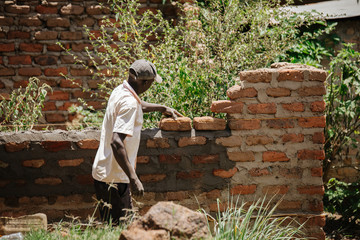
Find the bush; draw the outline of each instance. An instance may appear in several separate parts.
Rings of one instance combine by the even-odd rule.
[[[103,81],[100,85],[101,94],[107,97],[113,88],[127,78],[128,67],[136,59],[145,58],[153,62],[164,80],[162,84],[156,84],[142,97],[146,101],[160,103],[173,107],[183,114],[192,118],[196,116],[211,115],[210,106],[213,100],[226,99],[226,90],[236,83],[239,71],[264,67],[270,64],[279,54],[283,53],[299,40],[298,34],[301,27],[309,26],[318,21],[325,23],[319,16],[290,14],[278,1],[244,1],[240,0],[226,1],[208,1],[193,5],[177,5],[181,13],[177,22],[165,20],[160,12],[156,14],[148,11],[141,16],[137,15],[139,5],[134,1],[123,1],[113,0],[110,5],[115,14],[115,19],[104,18],[99,34],[95,35],[87,29],[94,50],[88,51],[87,58],[76,56],[79,62],[85,67],[91,66],[95,76]],[[155,114],[145,116],[145,126],[154,126],[154,122],[159,116]],[[309,39],[310,35],[302,35],[301,40]],[[156,39],[156,42],[150,42],[149,39]],[[75,55],[70,49],[69,54]]]

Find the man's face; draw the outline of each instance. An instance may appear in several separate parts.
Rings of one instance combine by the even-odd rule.
[[[154,79],[146,80],[137,79],[138,91],[139,94],[143,93],[148,90],[154,81]]]

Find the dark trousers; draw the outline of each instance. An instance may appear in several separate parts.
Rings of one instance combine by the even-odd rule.
[[[118,224],[120,218],[126,216],[126,209],[132,209],[130,190],[129,184],[125,183],[116,183],[111,186],[107,183],[98,181],[94,179],[94,183],[97,200],[100,201],[99,210],[102,221],[112,222],[113,223]]]

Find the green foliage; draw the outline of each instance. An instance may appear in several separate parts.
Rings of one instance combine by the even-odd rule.
[[[186,4],[177,6],[181,13],[176,21],[164,19],[160,12],[155,14],[149,11],[140,16],[137,14],[139,5],[136,1],[126,1],[112,0],[110,4],[115,14],[115,20],[104,18],[100,29],[100,33],[96,34],[87,29],[93,49],[87,51],[87,56],[78,56],[70,50],[68,50],[86,69],[90,66],[96,78],[102,81],[99,87],[101,94],[107,98],[113,88],[127,78],[129,65],[136,59],[145,58],[153,62],[164,80],[162,84],[156,84],[142,97],[145,101],[164,104],[173,107],[183,114],[192,118],[197,116],[212,115],[210,108],[212,101],[227,98],[226,91],[230,86],[234,85],[239,71],[264,67],[268,65],[298,41],[298,35],[301,27],[309,26],[318,21],[325,23],[319,16],[291,14],[280,5],[280,1],[245,1],[241,0],[223,1],[207,1],[194,6]],[[154,122],[158,120],[159,114],[151,114],[145,116],[145,126],[154,126]],[[305,35],[300,38],[305,40],[311,36]]]
[[[85,106],[80,106],[72,105],[68,110],[70,114],[76,114],[76,118],[72,121],[72,124],[68,126],[68,129],[83,129],[89,127],[101,128],[102,120],[104,116],[104,112],[102,111],[97,111],[92,107],[85,104],[83,105]]]
[[[33,77],[29,79],[29,83],[25,89],[20,88],[12,92],[9,99],[10,100],[2,99],[0,103],[0,118],[2,119],[1,126],[2,130],[11,130],[13,131],[28,130],[32,129],[34,125],[42,115],[42,109],[44,101],[48,91],[52,91],[51,87],[45,83],[41,84],[39,79]]]
[[[341,158],[343,151],[350,147],[357,148],[358,146],[356,138],[356,135],[359,135],[360,123],[360,52],[355,51],[352,47],[352,44],[345,44],[336,57],[333,58],[330,64],[330,75],[328,79],[327,93],[325,97],[326,105],[326,110],[325,149],[327,162],[326,160],[324,164],[324,173],[327,173],[328,169],[336,158]]]
[[[249,240],[256,239],[304,239],[299,237],[303,234],[301,230],[305,227],[289,217],[276,216],[274,213],[280,201],[273,207],[270,206],[271,202],[265,203],[265,198],[252,204],[247,208],[245,203],[238,205],[238,202],[231,201],[228,208],[223,212],[220,211],[219,200],[218,203],[218,211],[216,219],[212,219],[214,222],[214,239],[245,239]]]
[[[340,214],[345,222],[350,222],[354,223],[360,220],[360,181],[352,183],[347,183],[331,178],[327,184],[327,190],[324,196],[324,202],[325,210],[331,213],[335,213]]]

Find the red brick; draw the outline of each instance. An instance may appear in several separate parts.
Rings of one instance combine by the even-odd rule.
[[[222,212],[226,211],[228,208],[229,207],[227,203],[222,203],[218,202],[220,203],[213,203],[209,205],[209,208],[211,212],[215,212],[218,213],[219,211]]]
[[[41,74],[42,73],[40,68],[32,67],[28,67],[30,68],[22,68],[18,69],[18,74],[21,76],[31,76],[29,77],[36,76],[40,76]]]
[[[53,92],[48,94],[49,98],[49,100],[69,100],[70,96],[71,95],[67,92],[61,91],[53,91]]]
[[[0,178],[0,188],[2,188],[11,183],[11,181],[9,180],[1,180]],[[2,215],[3,217],[3,212]]]
[[[324,132],[318,132],[314,133],[314,134],[312,138],[313,143],[322,144],[326,143],[325,142],[325,139]]]
[[[155,15],[159,10],[157,8],[151,7],[142,7],[138,9],[137,15],[143,15],[145,12],[150,11],[154,13]]]
[[[61,76],[63,73],[63,75],[67,75],[68,71],[67,72],[67,67],[61,67],[57,68],[48,68],[44,70],[44,71],[45,76]]]
[[[209,199],[215,199],[220,198],[221,194],[221,191],[219,189],[215,189],[211,191],[206,193],[206,197]]]
[[[228,137],[224,137],[218,138],[216,140],[216,144],[218,144],[227,147],[232,147],[241,146],[242,142],[242,137],[238,136],[232,136]]]
[[[71,69],[70,72],[72,76],[91,76],[93,75],[93,71],[90,69]]]
[[[75,98],[91,99],[93,99],[96,97],[90,92],[84,92],[83,90],[79,90],[77,91],[73,91],[72,93],[72,97]]]
[[[266,69],[259,69],[261,70],[247,71],[240,72],[240,80],[247,82],[253,83],[264,82],[268,83],[271,82],[272,78],[272,71],[270,71]]]
[[[65,122],[66,120],[65,116],[63,114],[59,113],[47,113],[45,116],[47,122],[52,123],[58,123]]]
[[[0,76],[11,76],[15,75],[15,70],[11,68],[0,68]]]
[[[309,80],[312,81],[316,81],[325,82],[325,81],[327,77],[327,72],[323,70],[311,70],[309,76]]]
[[[290,96],[291,94],[291,93],[290,89],[284,88],[267,88],[266,90],[266,94],[271,97],[281,97]]]
[[[325,158],[325,154],[324,150],[313,150],[306,149],[302,150],[299,150],[298,153],[298,158],[301,160],[324,160]]]
[[[42,5],[37,5],[39,6],[35,6],[37,7],[35,8],[38,13],[45,14],[56,14],[57,12],[57,7],[54,7]]]
[[[94,184],[94,180],[91,174],[87,174],[85,175],[80,175],[76,177],[77,184],[78,183],[82,185],[92,185]]]
[[[291,169],[286,168],[282,168],[279,170],[279,174],[284,177],[287,178],[293,178],[300,179],[302,176],[303,170],[300,168],[289,168]]]
[[[96,110],[100,109],[104,109],[106,105],[103,105],[106,103],[103,101],[87,101],[87,103],[90,107],[91,106]]]
[[[166,178],[166,174],[142,174],[144,175],[140,175],[139,177],[141,181],[141,182],[145,183],[158,182],[164,180]]]
[[[264,186],[262,190],[263,193],[267,195],[270,194],[286,194],[289,190],[289,186],[285,185],[273,185],[269,186]]]
[[[230,191],[231,195],[242,195],[251,194],[255,193],[257,186],[255,185],[238,185],[233,187],[232,187]]]
[[[29,142],[23,142],[19,143],[13,142],[9,142],[5,144],[5,150],[8,152],[16,152],[21,151],[25,149],[28,149],[30,144]]]
[[[322,167],[317,167],[319,168],[312,168],[311,171],[311,175],[314,177],[322,177],[323,175],[323,171]]]
[[[63,50],[62,47],[57,44],[53,44],[51,45],[47,45],[47,50],[50,51],[61,52]],[[70,45],[69,44],[65,44],[64,48],[65,46],[66,50],[67,48],[68,50]]]
[[[28,65],[32,63],[31,57],[28,55],[21,55],[17,56],[9,56],[8,58],[9,62],[7,62],[11,65],[17,65],[19,64]]]
[[[250,104],[248,107],[248,109],[249,113],[254,114],[275,114],[277,110],[276,105],[275,103],[263,103],[259,104]]]
[[[55,17],[57,18],[49,18],[46,23],[48,27],[69,27],[70,25],[70,20],[67,18]]]
[[[193,125],[196,130],[224,130],[226,127],[226,120],[207,116],[208,117],[195,117],[193,120]]]
[[[18,81],[14,82],[14,83],[13,87],[16,88],[20,88],[20,87],[24,88],[28,85],[29,81],[27,80],[22,80]]]
[[[10,96],[9,93],[0,93],[0,98],[1,100],[5,99],[6,100],[10,100]],[[1,73],[0,75],[1,77]]]
[[[29,17],[21,18],[19,20],[19,25],[30,27],[37,27],[42,25],[42,23],[40,19],[36,16],[31,16],[33,17]]]
[[[159,155],[159,163],[163,163],[174,164],[181,162],[181,156],[173,154],[171,155],[166,155],[163,154]]]
[[[89,27],[93,26],[96,22],[93,18],[87,17],[88,18],[81,19],[77,19],[76,22],[77,26],[82,27],[86,26]],[[112,40],[116,41],[118,40],[114,39]]]
[[[47,177],[49,178],[39,178],[35,179],[35,183],[41,185],[52,185],[52,186],[61,184],[62,182],[63,181],[59,178],[51,177]]]
[[[1,89],[5,88],[5,84],[4,83],[0,81],[0,87]],[[0,59],[0,65],[1,63],[1,57]]]
[[[82,149],[98,149],[99,145],[99,141],[94,139],[83,139],[85,140],[81,140],[76,143],[79,148]]]
[[[288,142],[297,143],[304,142],[304,134],[299,134],[292,133],[288,134],[284,134],[282,137],[282,141],[284,142]]]
[[[161,130],[168,131],[190,131],[191,129],[191,119],[187,117],[180,117],[176,120],[172,118],[164,118],[160,121],[160,125],[159,126]]]
[[[30,37],[30,32],[16,31],[10,31],[8,34],[8,39],[29,39]]]
[[[75,102],[64,102],[61,106],[57,106],[57,110],[66,111],[68,111],[70,107],[74,106],[78,106],[79,105]]]
[[[142,164],[146,164],[150,162],[150,157],[148,156],[137,156],[136,164],[137,163]]]
[[[265,145],[270,144],[274,142],[273,138],[266,136],[258,135],[254,135],[252,136],[248,136],[246,139],[246,143],[248,146],[257,145]]]
[[[55,110],[57,109],[55,103],[56,102],[45,102],[44,104],[44,108],[43,106],[42,111],[48,111]]]
[[[57,56],[41,55],[42,56],[38,56],[34,58],[36,64],[43,65],[41,66],[52,65],[56,65],[57,63],[58,58]]]
[[[324,210],[324,208],[323,201],[319,200],[313,200],[309,202],[309,210],[313,212],[323,212]],[[325,221],[320,221],[319,224],[319,226],[323,226],[325,225]]]
[[[10,4],[5,7],[6,12],[17,14],[26,14],[30,12],[30,6],[26,5],[22,5]]]
[[[249,152],[227,152],[227,154],[228,158],[232,161],[239,162],[250,162],[255,161],[255,157],[253,152],[247,151]]]
[[[3,60],[3,56],[0,56],[0,64],[4,64]]]
[[[323,195],[324,193],[324,187],[322,186],[306,186],[302,187],[298,187],[297,189],[300,194],[317,195],[315,194]]]
[[[294,128],[295,126],[294,120],[288,119],[271,119],[266,121],[269,128],[281,129],[282,128]]]
[[[291,160],[285,155],[287,154],[283,152],[267,151],[268,152],[263,152],[263,162],[282,162]]]
[[[61,14],[66,15],[79,15],[83,13],[84,11],[84,7],[76,5],[68,4],[68,5],[61,7],[60,12]]]
[[[86,12],[90,15],[99,15],[103,14],[103,7],[100,5],[92,5],[94,6],[90,6],[86,7]]]
[[[198,145],[205,145],[207,140],[206,139],[205,137],[201,136],[195,136],[191,137],[181,137],[178,142],[178,146],[181,147],[191,146]]]
[[[166,200],[169,201],[180,201],[185,199],[188,198],[188,193],[185,191],[178,191],[176,192],[166,192]]]
[[[83,36],[82,32],[61,32],[60,34],[60,38],[63,40],[80,40],[84,37]]]
[[[146,144],[147,148],[170,148],[170,146],[168,138],[155,138],[151,139],[147,139],[147,140]]]
[[[13,25],[13,21],[14,22],[12,17],[10,17],[0,16],[0,26],[9,26]]]
[[[279,81],[295,81],[300,82],[304,80],[303,71],[301,70],[289,69],[285,69],[287,70],[279,70],[279,75],[277,79]]]
[[[214,169],[213,171],[213,175],[216,176],[223,178],[230,178],[235,175],[238,170],[235,166],[234,168],[228,170],[220,169]]]
[[[326,120],[325,116],[322,116],[318,117],[313,117],[303,118],[299,118],[298,123],[298,124],[300,127],[309,128],[324,128],[326,124]]]
[[[35,168],[39,168],[43,166],[44,164],[45,166],[45,160],[43,159],[37,159],[33,160],[25,160],[22,162],[22,166],[27,167]]]
[[[239,85],[237,85],[230,87],[227,91],[227,95],[230,99],[235,100],[233,99],[244,98],[250,98],[257,97],[258,93],[256,89],[254,88],[243,88]]]
[[[6,44],[0,44],[0,52],[11,52],[15,51],[15,47],[14,43],[8,43]]]
[[[97,30],[91,30],[89,34],[89,39],[91,40],[95,40],[101,37],[102,35],[101,31]]]
[[[192,170],[194,171],[183,172],[179,172],[176,174],[176,178],[179,179],[194,179],[201,178],[203,176],[203,172],[196,170]]]
[[[288,201],[285,200],[281,201],[277,208],[279,210],[301,210],[302,206],[302,201]]]
[[[305,87],[298,89],[298,93],[299,95],[304,97],[309,96],[322,96],[326,94],[326,90],[324,85],[320,85],[322,86],[306,87]]]
[[[45,141],[41,142],[41,144],[43,147],[45,149],[50,152],[56,152],[64,150],[70,150],[71,148],[71,142],[67,141]]]
[[[212,112],[217,113],[242,113],[244,104],[241,102],[237,102],[226,100],[218,100],[220,101],[216,101],[212,102],[211,109]]]
[[[271,175],[270,171],[266,168],[261,169],[259,168],[253,168],[249,170],[249,174],[254,177],[258,177],[263,176]]]
[[[60,167],[73,167],[78,166],[85,161],[84,160],[83,158],[78,158],[80,159],[63,160],[59,160],[58,163]]]
[[[193,156],[192,162],[197,165],[198,164],[206,164],[215,163],[219,162],[219,155],[217,154],[213,155],[203,155]]]
[[[259,124],[261,123],[259,119],[245,119],[247,120],[239,119],[232,119],[231,121],[230,119],[229,125],[230,129],[235,130],[249,130],[260,129],[261,125]]]
[[[73,56],[69,55],[64,55],[66,56],[60,56],[61,63],[66,64],[73,64],[77,61]]]
[[[283,109],[293,112],[304,112],[305,108],[303,103],[288,103],[286,104],[282,104]]]
[[[94,47],[90,44],[86,43],[82,43],[76,44],[74,43],[70,46],[72,46],[72,50],[76,52],[80,52],[85,51],[86,48],[88,48],[88,50],[93,50]]]
[[[23,43],[20,43],[20,49],[21,51],[30,52],[41,52],[43,49],[43,45],[41,44],[24,43]]]
[[[58,33],[59,32],[53,31],[39,31],[35,33],[35,39],[38,40],[53,40],[57,39]]]
[[[315,101],[317,102],[312,102],[310,107],[312,112],[324,112],[325,110],[326,104],[325,106],[325,101]]]

